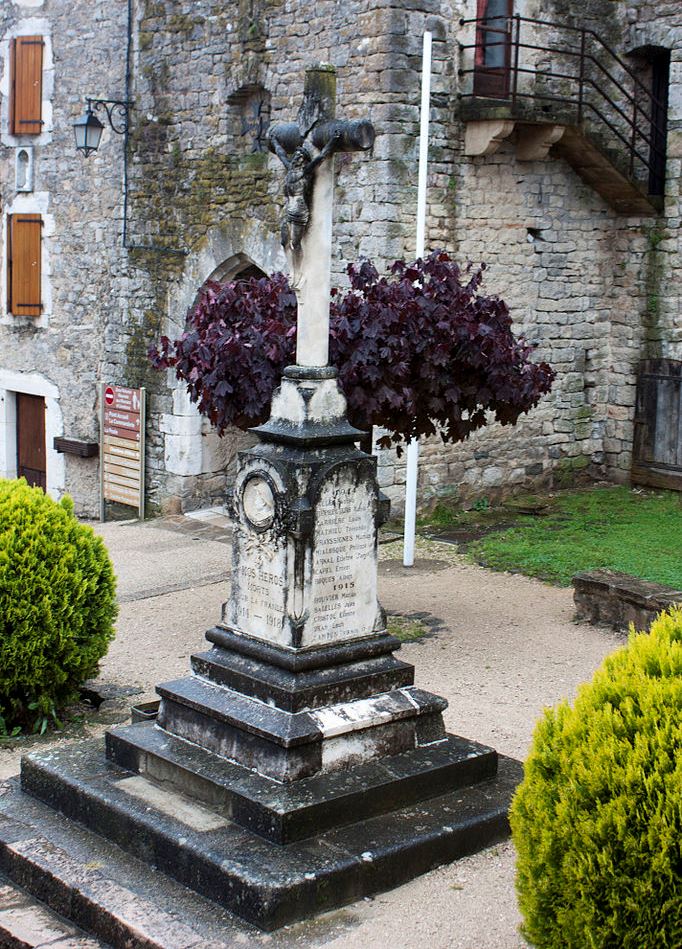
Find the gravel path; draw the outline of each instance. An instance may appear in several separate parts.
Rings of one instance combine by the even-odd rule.
[[[449,731],[495,746],[499,751],[522,759],[526,754],[535,722],[543,707],[573,695],[578,684],[590,678],[604,656],[624,641],[618,634],[573,621],[572,593],[518,576],[497,574],[469,564],[450,546],[420,540],[416,566],[408,570],[400,565],[400,544],[382,545],[379,584],[382,603],[389,612],[425,613],[437,620],[424,640],[404,645],[400,656],[416,666],[416,684],[446,697],[450,704],[445,716]],[[219,618],[221,605],[228,595],[230,550],[223,532],[184,532],[174,524],[109,524],[96,528],[106,539],[119,577],[120,610],[117,637],[101,666],[99,682],[107,686],[139,690],[134,700],[154,699],[154,683],[185,674],[190,653],[203,647],[203,632]],[[526,945],[516,932],[519,921],[513,886],[513,847],[508,842],[427,874],[393,891],[251,941],[255,945],[380,949],[411,949],[427,941],[430,949],[513,949]],[[0,748],[0,779],[18,771],[21,749]],[[31,743],[35,749],[64,740],[53,736]],[[103,731],[101,724],[84,730],[89,736]]]

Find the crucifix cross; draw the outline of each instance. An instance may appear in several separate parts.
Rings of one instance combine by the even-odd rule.
[[[331,284],[331,271],[334,159],[335,153],[368,150],[374,143],[374,128],[369,121],[335,120],[336,74],[333,65],[319,64],[306,70],[303,100],[296,123],[277,123],[268,130],[269,149],[275,153],[285,167],[286,173],[284,192],[286,201],[285,216],[282,227],[282,242],[292,271],[292,285],[298,299],[297,341],[296,360],[298,366],[318,367],[327,365],[329,348],[329,304]]]

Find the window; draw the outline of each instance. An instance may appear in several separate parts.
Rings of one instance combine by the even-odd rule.
[[[38,135],[42,130],[42,94],[43,40],[42,36],[23,36],[12,39],[10,50],[10,79],[11,83],[10,102],[10,133],[14,135]]]
[[[240,88],[227,99],[230,107],[229,116],[231,127],[229,135],[232,147],[237,154],[242,155],[263,152],[267,152],[267,130],[270,123],[271,106],[269,93],[261,86],[253,85]]]
[[[42,220],[40,214],[15,214],[8,217],[8,253],[7,262],[8,312],[16,316],[40,316],[42,311],[41,292],[41,236]]]

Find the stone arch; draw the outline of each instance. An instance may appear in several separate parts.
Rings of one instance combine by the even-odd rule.
[[[222,495],[233,474],[236,452],[250,442],[250,436],[235,430],[220,438],[207,419],[201,417],[195,405],[190,402],[184,383],[176,379],[174,371],[168,370],[167,381],[172,393],[172,412],[161,416],[160,427],[164,437],[164,455],[166,471],[174,479],[182,510],[212,503]],[[279,234],[262,221],[238,217],[212,229],[202,243],[186,260],[183,275],[169,295],[167,315],[167,334],[174,338],[183,331],[187,312],[207,280],[226,281],[247,273],[271,274],[285,268],[286,261],[279,240]]]
[[[267,272],[245,253],[239,252],[221,263],[206,279],[211,280],[221,283],[241,278],[247,278],[253,276],[268,276]]]
[[[170,332],[182,331],[186,314],[204,283],[209,279],[224,281],[232,279],[247,268],[255,267],[264,274],[270,274],[286,269],[286,260],[280,241],[278,227],[271,229],[264,221],[240,216],[210,230],[200,247],[188,256],[182,277],[169,301],[168,318]]]

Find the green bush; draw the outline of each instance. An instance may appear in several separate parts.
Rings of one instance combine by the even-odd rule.
[[[113,636],[113,622],[117,612],[114,574],[105,546],[90,527],[80,524],[73,513],[73,503],[67,496],[57,503],[38,488],[30,488],[24,479],[14,481],[0,480],[0,734],[16,726],[32,725],[42,727],[76,696],[79,683],[94,673]]]
[[[524,924],[521,931],[534,946],[548,949],[678,949],[682,944],[682,608],[659,615],[648,634],[632,632],[629,644],[606,659],[591,683],[582,687],[572,709],[565,702],[538,722],[524,780],[515,796],[511,811],[512,832],[517,851],[517,888]]]

